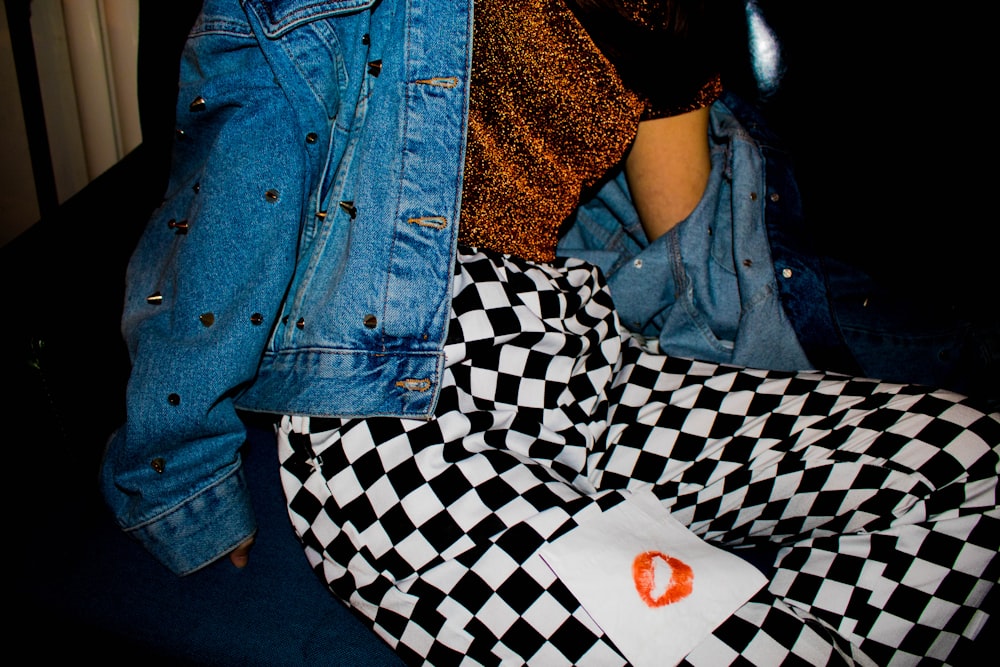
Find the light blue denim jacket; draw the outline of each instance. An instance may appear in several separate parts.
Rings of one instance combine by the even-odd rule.
[[[671,355],[770,369],[800,370],[812,367],[786,314],[782,299],[801,299],[809,294],[801,267],[790,268],[785,256],[772,254],[768,223],[787,228],[800,221],[801,209],[785,157],[780,154],[765,155],[764,133],[753,134],[736,116],[731,106],[752,120],[752,110],[731,95],[726,95],[711,107],[709,135],[712,167],[707,188],[695,210],[682,222],[650,244],[632,203],[624,173],[619,173],[590,200],[581,204],[568,231],[559,239],[558,255],[580,257],[599,267],[604,272],[622,322],[648,346]],[[776,267],[783,283],[779,288]]]
[[[134,364],[127,391],[127,421],[109,441],[101,475],[102,493],[122,527],[174,572],[187,574],[224,555],[255,532],[255,522],[239,460],[246,432],[239,411],[344,416],[431,417],[443,368],[461,193],[471,65],[472,0],[207,0],[185,48],[181,70],[172,174],[164,202],[153,216],[130,261],[122,329]],[[674,353],[739,362],[755,351],[786,367],[800,364],[796,333],[824,331],[820,280],[792,251],[795,226],[771,229],[780,217],[799,221],[794,185],[785,175],[770,182],[783,160],[735,119],[733,101],[712,108],[713,182],[695,214],[662,240],[646,245],[622,178],[612,180],[580,210],[576,226],[565,235],[558,252],[588,258],[606,271],[626,324],[656,339]],[[665,285],[654,305],[629,296]]]
[[[122,328],[134,364],[127,391],[127,421],[110,439],[102,468],[101,489],[119,524],[172,570],[183,575],[217,559],[253,534],[256,526],[239,463],[245,431],[236,409],[309,414],[431,416],[437,399],[447,325],[460,200],[471,62],[472,2],[371,0],[207,0],[185,47],[181,68],[173,167],[164,204],[155,212],[130,261]]]

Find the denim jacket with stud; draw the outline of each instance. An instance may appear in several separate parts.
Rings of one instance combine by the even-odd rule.
[[[471,0],[207,0],[186,44],[182,59],[173,164],[166,200],[151,219],[129,264],[123,330],[133,365],[127,393],[127,422],[111,437],[102,468],[102,492],[120,524],[171,570],[185,575],[227,553],[254,533],[255,523],[239,459],[246,432],[237,410],[311,415],[431,418],[443,370],[464,158],[473,23]],[[802,217],[787,160],[736,100],[725,99],[713,107],[713,182],[697,213],[663,241],[646,245],[622,178],[614,179],[580,209],[576,226],[564,235],[558,253],[583,257],[605,270],[628,325],[660,339],[664,349],[722,361],[741,362],[766,339],[768,350],[790,350],[793,359],[769,359],[768,364],[802,365],[796,333],[825,331],[822,283],[814,267],[791,251]],[[629,299],[659,282],[669,286],[654,304]],[[715,240],[705,246],[692,228],[711,224]],[[693,312],[698,303],[719,306]]]
[[[122,327],[133,365],[127,392],[127,421],[110,439],[101,471],[102,492],[121,526],[172,570],[183,575],[217,559],[253,534],[256,527],[238,457],[246,432],[236,410],[428,418],[434,410],[442,371],[462,180],[472,34],[472,2],[372,0],[207,0],[186,44],[181,65],[173,166],[164,204],[153,215],[130,261]]]

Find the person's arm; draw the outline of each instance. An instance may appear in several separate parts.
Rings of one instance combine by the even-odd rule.
[[[286,101],[240,3],[235,0],[212,0],[191,34],[181,64],[176,116],[178,131],[165,200],[150,220],[129,262],[122,326],[132,365],[126,396],[126,421],[108,443],[101,469],[101,491],[118,524],[170,570],[185,575],[224,557],[241,567],[257,527],[240,457],[246,432],[233,401],[253,379],[294,270],[301,214],[304,209],[305,132],[288,117]],[[281,159],[262,159],[280,153]]]
[[[709,108],[703,107],[691,112],[640,122],[636,138],[625,162],[626,177],[636,210],[650,241],[654,240],[685,219],[694,209],[700,200],[707,184],[711,168],[708,138]]]

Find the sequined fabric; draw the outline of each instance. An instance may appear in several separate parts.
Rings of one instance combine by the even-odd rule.
[[[646,102],[636,93],[627,88],[563,0],[523,0],[513,4],[495,0],[476,1],[470,108],[460,233],[460,242],[543,262],[553,259],[559,226],[575,208],[582,194],[621,160],[634,137],[639,120],[648,116]],[[660,116],[700,107],[717,98],[716,82],[710,82],[686,108],[658,112]]]

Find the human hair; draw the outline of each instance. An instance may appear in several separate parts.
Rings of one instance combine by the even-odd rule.
[[[731,52],[734,19],[743,20],[741,5],[733,0],[565,0],[566,4],[617,71],[625,85],[651,101],[655,106],[666,107],[692,99],[695,92],[724,69]]]

